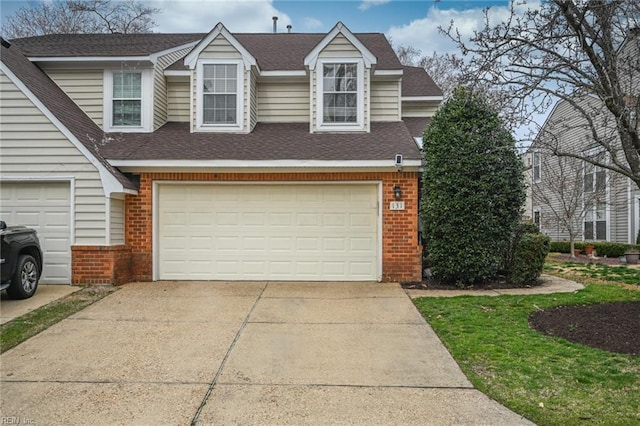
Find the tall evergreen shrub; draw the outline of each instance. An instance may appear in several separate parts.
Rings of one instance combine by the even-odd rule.
[[[496,276],[519,220],[525,197],[522,163],[516,152],[514,138],[506,129],[496,113],[482,97],[463,88],[457,88],[452,96],[437,112],[424,135],[424,156],[425,164],[421,210],[425,233],[425,245],[433,277],[444,282],[463,287],[491,279]]]

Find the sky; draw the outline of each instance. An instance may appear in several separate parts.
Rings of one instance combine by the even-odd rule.
[[[434,53],[457,52],[454,44],[438,31],[439,26],[448,27],[452,19],[466,36],[483,24],[483,9],[489,6],[496,17],[507,13],[510,0],[295,0],[211,0],[205,1],[183,0],[153,0],[146,2],[162,10],[155,18],[157,25],[155,32],[208,32],[220,21],[232,32],[272,32],[272,16],[278,16],[278,32],[285,32],[288,24],[292,25],[292,32],[327,32],[340,20],[353,32],[382,32],[396,45],[412,46],[420,50],[424,56]],[[2,20],[16,11],[19,7],[29,5],[28,1],[0,0],[0,13]]]

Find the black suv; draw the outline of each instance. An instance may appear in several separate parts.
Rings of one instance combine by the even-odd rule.
[[[25,299],[31,297],[36,291],[42,270],[43,257],[36,231],[23,226],[14,226],[8,227],[4,221],[0,221],[0,290],[7,290],[7,294],[14,299]]]

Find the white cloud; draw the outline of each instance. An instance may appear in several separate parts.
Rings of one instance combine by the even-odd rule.
[[[310,17],[306,17],[305,19],[304,17],[303,25],[305,30],[316,30],[323,27],[323,23],[319,20],[315,18]]]
[[[208,32],[220,21],[232,32],[271,32],[273,25],[272,16],[278,16],[278,32],[286,32],[286,25],[293,23],[288,15],[274,7],[272,0],[215,0],[211,1],[199,0],[157,0],[152,4],[164,11],[154,18],[158,26],[155,31],[168,33],[193,32]]]
[[[392,0],[363,0],[359,6],[358,9],[362,11],[364,11],[372,7],[388,3]]]
[[[436,7],[431,7],[424,18],[416,19],[405,25],[391,27],[387,32],[395,45],[411,46],[422,51],[422,55],[427,56],[431,55],[434,51],[438,53],[459,53],[455,43],[439,31],[439,26],[447,30],[453,21],[453,27],[458,30],[463,39],[469,39],[476,30],[481,30],[485,24],[484,9],[479,7],[462,10],[450,9],[440,9]],[[489,18],[490,24],[493,25],[499,22],[504,22],[510,15],[509,6],[490,7]],[[530,2],[526,7],[537,8],[538,2]],[[516,11],[522,12],[524,6],[517,6]]]

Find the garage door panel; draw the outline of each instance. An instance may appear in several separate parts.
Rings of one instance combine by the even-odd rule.
[[[8,225],[20,225],[32,228],[37,231],[44,257],[44,262],[41,283],[46,284],[69,284],[71,280],[71,260],[70,237],[71,233],[70,212],[70,184],[66,182],[2,182],[0,186],[0,198],[2,202],[2,220],[6,221]]]
[[[158,186],[158,275],[159,279],[282,280],[372,280],[378,277],[377,185],[236,185],[168,184]],[[187,241],[175,239],[180,234]],[[355,206],[350,202],[359,199]],[[172,250],[170,244],[177,244]],[[176,220],[177,215],[184,220]]]

